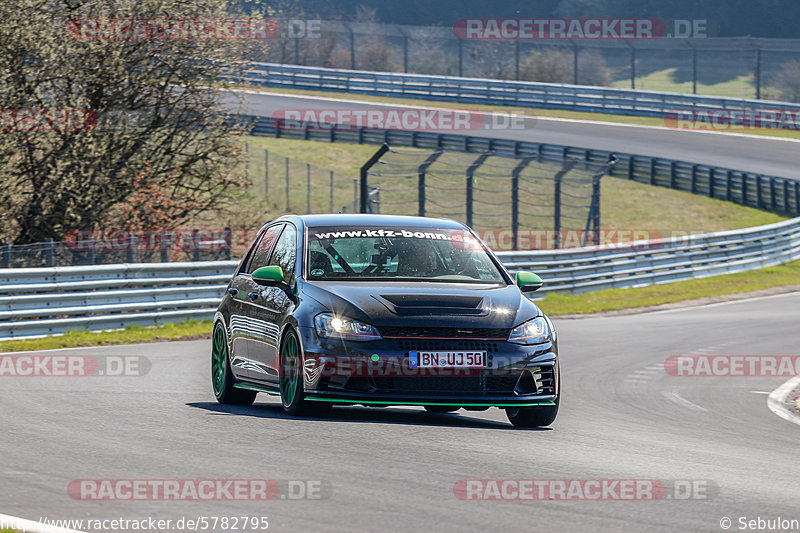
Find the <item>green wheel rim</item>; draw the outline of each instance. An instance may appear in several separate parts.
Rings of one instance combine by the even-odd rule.
[[[214,391],[216,395],[220,394],[223,388],[225,375],[226,357],[226,343],[225,334],[222,328],[218,326],[215,330],[213,339],[212,352],[212,382]]]
[[[281,381],[281,396],[286,407],[290,406],[293,402],[299,387],[298,356],[299,354],[297,339],[293,333],[289,333],[284,342],[282,352],[283,375]]]

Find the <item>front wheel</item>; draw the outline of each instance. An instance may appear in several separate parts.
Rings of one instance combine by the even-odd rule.
[[[257,392],[233,388],[235,383],[230,365],[228,345],[225,330],[221,322],[215,323],[212,339],[212,346],[211,369],[212,387],[217,401],[222,404],[249,406],[254,402]]]
[[[330,403],[316,402],[310,402],[305,399],[303,381],[303,361],[298,337],[294,331],[290,330],[285,335],[281,344],[280,355],[281,367],[279,380],[281,401],[284,412],[292,416],[323,416],[329,413],[332,407]]]
[[[542,427],[551,425],[554,421],[557,415],[558,409],[558,403],[556,400],[556,404],[552,406],[537,406],[505,409],[509,421],[516,427]]]

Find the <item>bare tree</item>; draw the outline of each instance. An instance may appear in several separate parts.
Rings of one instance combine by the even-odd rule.
[[[0,214],[5,222],[0,229],[0,238],[20,244],[62,238],[70,229],[97,229],[106,225],[125,225],[122,216],[136,218],[142,226],[172,222],[174,227],[196,215],[219,206],[242,180],[236,169],[241,159],[240,143],[234,138],[239,129],[223,116],[227,110],[218,92],[235,81],[224,76],[243,67],[244,41],[227,38],[223,32],[209,39],[191,38],[188,30],[183,36],[154,29],[157,21],[226,18],[230,12],[226,0],[5,0],[0,5],[0,105],[6,121],[0,132]],[[105,22],[112,19],[150,20],[151,33],[123,34],[120,26]],[[148,202],[132,200],[138,192],[159,190],[159,214],[153,221],[148,221]],[[45,110],[44,127],[31,128],[14,110]],[[56,116],[60,113],[86,120],[75,128]],[[66,110],[81,110],[70,115]]]

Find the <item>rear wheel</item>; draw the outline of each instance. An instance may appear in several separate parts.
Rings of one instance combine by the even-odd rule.
[[[458,411],[461,408],[456,406],[432,405],[423,406],[427,412],[434,413],[449,413]]]
[[[225,330],[222,323],[218,322],[215,326],[212,338],[211,371],[212,385],[217,401],[222,404],[240,405],[247,406],[252,404],[256,398],[257,392],[244,390],[234,388],[235,382],[230,365],[228,345]]]
[[[295,332],[291,329],[285,335],[281,344],[280,357],[281,361],[280,394],[283,408],[286,413],[293,416],[324,416],[330,412],[332,405],[324,402],[310,402],[305,399],[303,381],[303,372],[302,357],[299,340]]]
[[[539,406],[515,408],[510,408],[506,409],[506,413],[509,420],[515,427],[541,427],[548,426],[553,423],[557,415],[558,409],[558,400],[556,400],[556,404],[552,406]]]

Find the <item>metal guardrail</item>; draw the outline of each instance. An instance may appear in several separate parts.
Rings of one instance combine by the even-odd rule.
[[[136,324],[149,325],[179,320],[211,318],[238,262],[230,261],[218,262],[123,264],[117,265],[0,270],[0,339],[32,337],[62,333],[67,330],[87,328],[94,330],[116,329]]]
[[[267,63],[254,63],[251,70],[238,76],[242,81],[254,85],[312,90],[333,91],[389,97],[450,101],[477,104],[545,108],[637,116],[664,117],[674,111],[758,111],[767,109],[773,111],[798,113],[800,105],[784,102],[622,89],[616,88],[501,80],[362,71]],[[767,118],[764,125],[777,125],[782,118],[778,115],[771,121]]]
[[[616,177],[720,199],[785,215],[800,216],[800,180],[771,176],[688,162],[626,153],[549,144],[453,134],[394,130],[358,129],[347,127],[316,128],[307,126],[303,129],[293,127],[284,128],[281,122],[267,117],[243,116],[239,118],[249,123],[251,134],[300,139],[365,144],[383,144],[430,149],[442,148],[477,153],[494,152],[498,154],[519,157],[533,156],[545,161],[562,161],[569,158],[605,164],[613,157],[618,161],[608,175]]]
[[[211,318],[237,263],[232,261],[202,263],[129,264],[92,267],[74,267],[0,270],[0,340],[57,334],[70,329],[112,329],[134,324],[151,324],[178,320]],[[531,269],[541,274],[546,283],[541,292],[555,291],[576,293],[607,288],[633,287],[745,271],[800,259],[800,217],[783,222],[754,228],[663,240],[644,241],[607,247],[519,252],[498,252],[498,256],[510,270]]]

